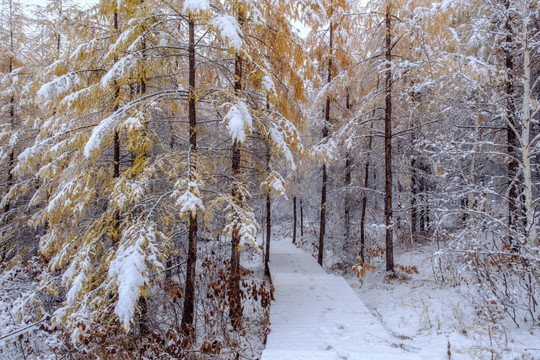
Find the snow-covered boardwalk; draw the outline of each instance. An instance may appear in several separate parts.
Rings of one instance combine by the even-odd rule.
[[[271,331],[267,340],[267,345],[262,355],[262,360],[309,360],[338,359],[349,360],[364,359],[368,360],[419,359],[415,354],[406,351],[399,347],[399,340],[392,337],[384,328],[378,319],[374,317],[342,277],[327,274],[317,263],[315,259],[293,245],[288,241],[272,242],[270,269],[272,279],[275,289],[275,300],[272,304],[270,315]]]

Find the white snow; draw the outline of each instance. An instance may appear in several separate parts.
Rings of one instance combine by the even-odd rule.
[[[103,139],[106,135],[107,131],[113,123],[116,117],[114,113],[112,115],[101,121],[99,125],[94,128],[90,137],[85,146],[84,151],[84,156],[87,158],[91,156],[92,152],[100,147]]]
[[[400,341],[390,335],[360,300],[342,277],[326,274],[313,258],[287,241],[272,242],[270,269],[276,299],[272,304],[270,315],[271,331],[267,340],[267,345],[262,355],[262,360],[339,359],[419,359],[418,356],[401,348]]]
[[[73,306],[78,299],[80,293],[84,286],[84,282],[88,275],[88,271],[90,270],[90,263],[86,257],[81,263],[75,262],[71,264],[62,277],[65,284],[69,284],[69,290],[66,296],[66,304],[69,306]]]
[[[223,123],[227,126],[230,135],[233,141],[237,141],[242,144],[246,138],[246,131],[250,130],[252,126],[252,119],[247,106],[244,102],[240,101],[236,104],[231,105],[228,112],[223,119]]]
[[[288,198],[287,197],[285,189],[285,181],[281,175],[276,171],[272,171],[267,177],[266,180],[260,185],[267,188],[273,190],[274,193],[284,197],[286,199]]]
[[[396,263],[408,266],[416,266],[420,274],[414,273],[402,278],[389,281],[384,280],[384,270],[383,256],[369,261],[381,271],[367,272],[362,287],[357,279],[351,276],[349,281],[359,296],[373,313],[377,314],[390,333],[402,339],[403,346],[412,350],[423,360],[447,360],[449,343],[452,360],[486,359],[540,359],[540,347],[536,346],[539,336],[538,327],[528,326],[517,327],[508,321],[502,321],[499,325],[478,318],[478,313],[482,311],[471,302],[474,295],[467,296],[467,287],[461,288],[450,283],[443,284],[433,279],[433,268],[436,264],[434,254],[437,250],[436,243],[420,244],[415,243],[412,248],[395,248]]]
[[[208,0],[185,0],[183,8],[184,12],[193,12],[193,13],[201,11],[205,11],[209,10],[210,6]]]
[[[123,125],[128,128],[129,131],[135,130],[143,128],[143,126],[139,118],[140,117],[130,117],[123,122]]]
[[[257,8],[253,6],[252,8],[251,6],[251,19],[255,25],[259,26],[263,26],[266,24],[266,20],[261,12]]]
[[[293,138],[288,137],[289,134],[280,126],[272,124],[269,130],[269,134],[275,146],[280,152],[290,166],[292,170],[296,170],[296,165],[294,159],[294,157],[288,144],[286,138],[290,141],[294,141]],[[292,124],[288,121],[283,123],[286,127],[291,124],[295,132],[297,131]]]
[[[195,181],[180,180],[175,184],[176,190],[173,192],[172,197],[177,199],[175,204],[180,207],[180,215],[183,219],[187,214],[196,214],[198,210],[204,211],[204,206],[200,196],[199,184]]]
[[[115,259],[111,263],[109,269],[109,278],[113,279],[118,288],[118,300],[114,310],[124,328],[128,330],[132,319],[135,313],[136,304],[141,295],[141,290],[148,281],[147,272],[148,272],[147,263],[157,267],[162,268],[162,264],[158,261],[156,254],[157,251],[155,245],[158,235],[156,230],[154,224],[135,224],[122,233],[122,238],[124,242],[117,251]]]
[[[221,36],[227,40],[230,46],[236,50],[241,50],[243,43],[242,38],[242,34],[240,26],[235,18],[229,15],[221,15],[212,20],[211,23],[215,28],[219,30]]]
[[[262,79],[262,83],[265,90],[267,92],[273,95],[277,94],[276,93],[276,90],[274,82],[273,82],[271,77],[269,75],[265,75]]]
[[[45,84],[37,91],[37,95],[44,100],[49,100],[55,96],[61,96],[71,91],[80,84],[79,78],[73,73],[69,73],[55,78],[51,81]]]
[[[101,79],[101,85],[105,88],[112,86],[114,81],[115,81],[122,77],[131,67],[135,65],[138,59],[138,53],[130,54],[119,59],[111,68]]]
[[[56,210],[60,207],[65,208],[70,205],[70,196],[73,192],[77,185],[76,184],[75,180],[71,180],[65,184],[62,188],[49,202],[46,210],[50,213]]]

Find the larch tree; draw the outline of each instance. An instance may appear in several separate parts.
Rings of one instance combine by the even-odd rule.
[[[322,124],[322,141],[315,149],[313,156],[322,158],[321,163],[322,178],[321,185],[321,195],[319,225],[318,256],[317,254],[318,263],[322,266],[324,257],[325,235],[327,226],[328,190],[328,159],[333,157],[335,142],[331,135],[335,130],[336,124],[332,124],[336,116],[336,112],[332,105],[336,100],[336,93],[341,90],[341,84],[334,86],[334,81],[343,61],[340,53],[336,51],[347,41],[347,29],[348,23],[346,14],[349,8],[349,3],[345,1],[331,1],[321,2],[303,1],[303,12],[305,20],[312,29],[307,41],[312,47],[311,52],[315,55],[313,65],[321,73],[314,78],[313,85],[321,90],[316,95],[314,105],[323,107],[311,110],[316,114],[322,114],[322,119],[318,119]]]
[[[168,161],[172,155],[159,157],[161,146],[154,122],[157,115],[152,105],[161,102],[166,110],[168,98],[187,99],[187,92],[161,81],[162,87],[151,87],[161,71],[171,69],[170,56],[161,56],[174,51],[174,46],[168,46],[167,23],[153,16],[157,2],[102,2],[98,10],[89,14],[88,28],[100,29],[93,33],[84,33],[76,50],[64,55],[46,70],[53,80],[43,85],[38,93],[45,103],[49,112],[47,120],[40,124],[40,133],[33,146],[20,157],[26,165],[19,169],[23,172],[35,163],[38,167],[37,173],[44,184],[34,195],[33,202],[46,201],[45,207],[34,215],[34,225],[47,224],[47,231],[40,241],[40,251],[48,266],[42,277],[43,290],[67,289],[65,304],[53,314],[57,321],[63,323],[75,343],[90,336],[90,328],[96,325],[95,331],[108,332],[112,323],[115,330],[130,330],[137,314],[144,315],[145,302],[138,299],[148,297],[150,285],[149,271],[162,268],[170,247],[170,238],[164,235],[178,222],[168,223],[157,216],[164,206],[175,206],[169,199],[172,190],[161,189],[156,203],[152,204],[149,197],[162,173],[163,161]],[[92,326],[81,325],[91,319],[95,320]],[[54,276],[57,271],[63,271],[61,280]],[[175,172],[179,164],[168,170]]]
[[[206,2],[192,3],[188,1],[184,3],[184,10],[187,14],[188,18],[188,74],[189,78],[188,99],[189,137],[189,147],[188,178],[190,190],[198,188],[197,179],[197,120],[196,109],[197,97],[196,72],[196,59],[195,22],[196,18],[199,14],[209,9],[209,4]],[[197,211],[202,207],[199,200],[199,205],[190,208],[188,212],[189,219],[188,252],[185,291],[184,309],[182,316],[182,328],[184,332],[188,337],[194,335],[194,315],[196,276],[198,223]],[[191,199],[198,199],[194,193]]]
[[[36,252],[35,242],[20,241],[14,238],[15,232],[26,233],[27,224],[23,219],[28,220],[27,198],[22,198],[33,191],[33,180],[31,176],[18,176],[15,172],[18,165],[18,157],[31,142],[34,134],[31,125],[38,115],[34,100],[35,90],[33,86],[36,73],[36,60],[30,48],[30,41],[27,31],[29,20],[24,11],[22,4],[16,1],[2,1],[0,19],[0,54],[1,58],[0,67],[0,178],[2,182],[0,193],[0,259],[12,258],[19,250],[23,257]],[[14,246],[20,249],[14,252]]]

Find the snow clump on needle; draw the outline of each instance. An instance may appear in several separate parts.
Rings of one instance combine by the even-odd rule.
[[[220,31],[221,36],[227,40],[230,46],[236,50],[241,50],[243,42],[241,35],[241,30],[238,21],[233,17],[229,15],[222,15],[212,20],[211,24]]]
[[[239,102],[230,107],[228,112],[223,119],[223,123],[228,127],[229,133],[233,140],[242,143],[245,141],[246,135],[246,130],[249,130],[252,126],[252,118],[249,112],[247,105],[243,102]]]
[[[205,11],[209,10],[210,6],[208,0],[185,0],[183,8],[184,12],[192,12]]]

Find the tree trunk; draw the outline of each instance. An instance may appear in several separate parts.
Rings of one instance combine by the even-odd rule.
[[[239,248],[240,238],[239,229],[235,227],[232,232],[231,251],[230,293],[229,300],[229,315],[233,329],[239,329],[241,326],[242,311],[240,281],[241,280],[240,267],[240,259]],[[232,171],[234,180],[231,191],[232,197],[237,206],[242,206],[242,201],[237,182],[240,182],[241,168],[240,170],[241,160],[240,143],[235,139],[233,143],[232,154]],[[243,63],[241,55],[238,52],[235,57],[235,73],[234,90],[236,95],[239,96],[242,89]],[[243,23],[243,14],[239,10],[238,17],[238,22],[242,27]]]
[[[323,262],[324,246],[324,241],[326,226],[326,213],[327,181],[327,168],[326,163],[323,164],[322,173],[321,203],[320,212],[320,227],[319,238],[318,259],[318,263],[322,266]],[[333,23],[330,23],[329,35],[330,33],[329,42],[329,55],[328,68],[327,83],[332,82],[332,72],[333,38]],[[325,111],[325,118],[322,136],[327,139],[329,133],[330,109],[331,103],[329,94],[327,95]]]
[[[508,158],[507,163],[508,185],[508,214],[507,223],[511,233],[509,238],[511,247],[513,251],[518,251],[519,245],[514,236],[517,224],[517,208],[518,194],[516,182],[516,178],[518,170],[517,153],[518,143],[516,133],[515,105],[514,68],[514,58],[512,50],[513,37],[511,23],[508,17],[505,24],[505,29],[507,33],[504,46],[506,74],[506,85],[505,89],[507,101],[507,146]],[[505,7],[508,12],[510,5],[510,0],[505,0]]]
[[[393,246],[392,191],[392,102],[392,71],[391,67],[392,55],[392,30],[391,23],[390,2],[386,9],[385,19],[386,33],[386,71],[385,94],[385,183],[385,222],[386,230],[385,234],[386,250],[386,272],[394,272]]]
[[[529,251],[533,252],[533,255],[538,256],[538,239],[535,218],[535,207],[533,193],[532,171],[531,160],[531,145],[533,145],[530,139],[530,134],[532,122],[531,105],[532,100],[531,77],[531,55],[528,32],[527,22],[523,20],[524,51],[523,49],[523,72],[524,76],[523,81],[522,133],[521,136],[524,185],[525,207],[527,224],[526,228],[527,232],[527,243]],[[537,276],[538,268],[535,271]]]
[[[15,153],[13,148],[9,155],[7,173],[7,182],[6,180],[7,189],[6,194],[10,192],[11,188],[13,185],[13,176],[12,171],[14,167],[15,161]],[[13,129],[15,125],[15,112],[14,97],[12,96],[10,100],[10,121]],[[10,210],[11,204],[10,200],[7,200],[4,205],[4,211],[6,215],[5,221],[7,221],[7,214]]]
[[[327,183],[327,171],[326,162],[323,165],[322,183],[321,198],[320,221],[319,245],[318,252],[318,263],[322,266],[323,261],[324,245],[325,227],[326,215],[325,217],[326,211],[326,205]]]
[[[239,230],[236,226],[232,231],[231,252],[230,287],[229,303],[230,307],[229,315],[233,329],[239,329],[242,315],[240,287],[240,258],[239,249],[240,237]],[[241,206],[242,199],[240,199],[240,196],[236,182],[239,181],[241,157],[240,149],[240,145],[237,140],[234,140],[232,152],[232,172],[234,177],[232,189],[232,196],[237,206]]]
[[[297,199],[295,195],[293,198],[293,239],[292,238],[293,245],[296,241],[297,225],[297,203]]]
[[[350,215],[351,201],[349,192],[351,185],[351,161],[352,163],[351,157],[349,152],[346,156],[345,173],[345,181],[346,189],[344,209],[344,221],[345,241],[346,245],[349,241],[350,233]]]
[[[345,173],[345,185],[346,189],[345,198],[344,210],[345,236],[345,245],[349,244],[350,230],[350,211],[352,204],[350,192],[351,187],[352,183],[352,178],[351,174],[352,170],[352,159],[349,151],[347,150],[346,156]],[[350,95],[349,90],[347,87],[346,100],[346,107],[348,113],[351,109],[350,102]]]
[[[196,211],[190,214],[189,224],[188,253],[186,276],[184,306],[181,325],[184,335],[190,337],[193,342],[195,335],[194,322],[195,285],[196,279],[197,245],[198,221]],[[196,91],[195,36],[195,23],[193,18],[193,14],[189,14],[188,28],[189,36],[188,52],[189,72],[189,93],[188,108],[189,128],[190,146],[189,150],[190,154],[189,175],[191,181],[195,181],[195,173],[197,166],[197,130],[196,107]]]
[[[425,230],[426,232],[425,221],[425,204],[426,200],[425,189],[425,180],[423,176],[424,176],[423,174],[420,180],[420,184],[421,202],[419,209],[419,224],[420,236],[424,236]],[[465,207],[464,207],[465,211],[463,217],[464,221],[468,220],[467,219],[468,214]],[[468,202],[467,197],[462,200],[466,203]]]
[[[301,238],[303,238],[304,233],[303,228],[304,230],[303,223],[303,208],[302,199],[300,199],[300,230]]]
[[[367,201],[367,190],[369,187],[369,174],[370,160],[370,156],[372,145],[373,135],[373,131],[371,131],[368,142],[368,153],[366,159],[364,171],[364,190],[361,208],[360,229],[360,255],[363,265],[365,262],[365,224]]]
[[[266,239],[265,262],[265,275],[270,276],[269,266],[268,265],[270,257],[271,228],[271,192],[269,187],[266,193]],[[268,175],[270,172],[270,162],[271,156],[270,152],[270,148],[268,145],[266,155],[267,165],[267,169]]]
[[[8,173],[6,186],[7,184],[7,188],[6,195],[10,190],[13,185],[13,179],[12,170],[14,166],[14,152],[12,149],[9,156],[7,173]],[[7,200],[4,205],[4,212],[5,214],[4,223],[8,223],[8,217],[7,213],[9,212],[11,208],[11,204],[10,200]]]
[[[146,297],[140,297],[140,307],[141,311],[140,318],[140,332],[142,336],[150,334],[151,332],[147,322],[148,306]],[[140,83],[138,85],[137,91],[140,95],[144,95],[146,92],[146,72],[143,66],[142,73],[143,74],[139,74],[139,79]],[[146,54],[144,50],[146,49],[146,38],[143,38],[141,44],[142,50],[143,61],[146,61]],[[143,130],[146,137],[147,135],[148,123],[145,120]],[[144,150],[140,157],[146,159],[147,155],[146,150]]]
[[[411,193],[411,241],[416,240],[417,230],[417,206],[416,202],[417,190],[417,176],[416,161],[416,157],[414,154],[411,159],[411,172],[412,170],[411,178],[411,187],[410,185]]]
[[[7,186],[6,193],[7,195],[10,191],[13,184],[13,178],[12,171],[14,167],[15,155],[14,149],[12,149],[9,155],[7,173],[7,180],[6,184]],[[11,95],[10,100],[10,105],[9,109],[10,117],[10,125],[14,130],[15,126],[15,99],[13,95]],[[7,213],[10,211],[11,203],[8,199],[4,205],[4,213],[6,213],[4,220],[4,223],[7,223],[8,219]],[[11,54],[13,54],[14,45],[13,28],[10,28],[10,46]],[[9,60],[9,73],[13,72],[13,68],[14,62],[13,55],[10,55]],[[10,16],[12,16],[12,6],[12,2],[10,2]]]
[[[114,133],[113,146],[113,178],[118,178],[120,174],[120,148],[119,133],[116,129]],[[116,238],[113,239],[113,243],[118,241],[119,236],[120,222],[120,215],[119,211],[115,211],[113,227]],[[119,85],[115,82],[115,91],[113,109],[113,113],[117,111],[119,107],[119,102],[120,92]],[[118,15],[115,11],[113,18],[113,23],[116,35],[119,31],[118,24]],[[117,59],[115,57],[114,62],[116,63]]]

